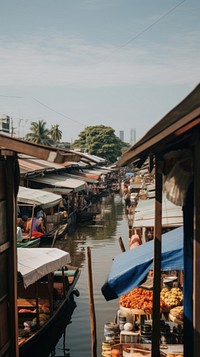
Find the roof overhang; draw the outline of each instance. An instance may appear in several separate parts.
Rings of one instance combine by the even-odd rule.
[[[128,150],[124,153],[118,161],[116,166],[125,166],[136,161],[139,162],[144,162],[148,156],[154,154],[159,153],[166,150],[169,143],[172,144],[178,140],[188,132],[200,124],[200,85],[198,85],[193,92],[188,95],[184,100],[173,109],[153,127],[148,131],[146,135]]]
[[[62,198],[61,195],[53,194],[55,193],[46,192],[42,190],[36,189],[27,188],[19,185],[19,189],[17,197],[17,202],[23,204],[27,204],[36,206],[40,206],[43,208],[48,208],[56,205],[60,202]]]
[[[75,179],[67,178],[63,176],[59,175],[54,175],[52,174],[47,175],[34,177],[32,177],[28,180],[33,181],[39,183],[56,187],[61,187],[66,188],[73,189],[73,192],[77,192],[85,189],[85,183],[86,182]]]
[[[8,135],[0,134],[0,148],[3,149],[7,149],[14,152],[19,153],[25,154],[33,156],[33,155],[41,159],[46,160],[50,162],[62,163],[66,161],[70,158],[71,161],[72,159],[72,153],[69,154],[71,155],[67,155],[67,150],[64,150],[44,145],[41,145],[26,141],[16,138],[14,138]]]

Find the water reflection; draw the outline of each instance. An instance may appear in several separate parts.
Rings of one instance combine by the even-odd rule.
[[[87,260],[87,246],[91,248],[92,269],[93,281],[93,289],[95,306],[97,337],[97,355],[101,357],[101,345],[104,338],[103,334],[104,324],[110,321],[114,321],[115,315],[118,308],[118,300],[106,302],[101,292],[101,287],[105,281],[112,264],[112,259],[121,252],[118,240],[121,236],[126,249],[128,249],[128,228],[127,217],[125,213],[123,200],[119,194],[103,198],[101,202],[96,203],[96,209],[98,213],[94,225],[90,222],[86,222],[77,228],[75,232],[61,241],[57,241],[55,246],[59,248],[70,252],[72,261],[72,264],[81,268],[81,275],[77,284],[77,288],[80,292],[80,296],[75,298],[77,306],[72,316],[72,323],[67,326],[65,333],[60,340],[55,349],[52,356],[58,357],[62,356],[73,357],[87,357],[91,356],[91,344],[90,321],[88,291]]]

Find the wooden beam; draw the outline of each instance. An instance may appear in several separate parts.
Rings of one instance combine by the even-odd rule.
[[[200,115],[200,108],[198,108],[193,111],[184,117],[178,120],[174,123],[168,127],[157,134],[156,134],[149,139],[145,140],[142,143],[142,139],[126,152],[122,156],[117,162],[117,166],[124,166],[132,161],[134,161],[139,158],[140,158],[144,155],[146,155],[150,152],[155,153],[154,149],[154,145],[157,149],[160,145],[166,143],[171,140],[178,135],[181,128],[187,125],[193,121],[195,121],[195,125],[198,125],[198,120],[197,122],[194,120],[199,119]],[[141,140],[141,145],[140,143]]]
[[[9,265],[8,269],[9,273],[9,305],[10,317],[9,315],[11,330],[10,328],[11,338],[11,355],[17,357],[19,356],[18,345],[18,320],[17,297],[17,249],[16,226],[17,217],[16,208],[16,200],[17,194],[16,189],[19,189],[17,184],[18,180],[16,176],[16,155],[12,156],[14,157],[8,156],[6,162],[6,206],[6,210],[7,238],[10,245],[8,250],[9,258]]]
[[[199,283],[200,279],[200,190],[199,186],[200,178],[200,162],[199,158],[200,148],[200,140],[198,134],[198,141],[195,146],[194,153],[194,250],[193,267],[194,271],[193,280],[193,317],[194,339],[194,356],[199,356],[200,346],[200,287]]]
[[[152,337],[152,357],[160,357],[160,298],[161,276],[161,246],[162,224],[162,175],[159,169],[159,161],[156,156],[155,171],[155,178],[156,182],[155,189],[155,228],[154,247],[154,251],[153,274],[153,308]]]
[[[21,153],[36,157],[51,162],[62,163],[65,161],[65,157],[63,154],[62,150],[57,149],[52,147],[49,147],[44,145],[40,145],[14,138],[0,134],[0,147],[6,149],[13,151],[17,153]]]

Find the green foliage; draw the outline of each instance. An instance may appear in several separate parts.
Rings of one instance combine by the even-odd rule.
[[[59,128],[59,126],[57,123],[56,125],[52,125],[51,129],[50,130],[50,134],[52,139],[55,144],[60,142],[62,138],[62,132]]]
[[[48,146],[52,145],[52,140],[50,136],[50,132],[46,127],[46,122],[42,120],[37,121],[39,122],[31,122],[31,124],[30,128],[31,132],[26,135],[26,140],[37,144],[48,145]]]
[[[80,132],[79,137],[73,144],[72,147],[80,149],[89,153],[106,159],[110,163],[114,163],[121,154],[124,147],[128,148],[130,146],[123,142],[116,136],[113,128],[102,125],[97,126],[90,126],[86,127],[84,131]]]

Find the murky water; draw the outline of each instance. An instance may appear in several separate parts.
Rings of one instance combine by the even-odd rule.
[[[119,243],[119,237],[122,237],[126,249],[128,242],[128,229],[127,218],[125,214],[124,205],[122,197],[118,195],[110,196],[103,198],[100,207],[100,213],[97,217],[100,221],[96,222],[96,227],[91,227],[91,222],[78,228],[75,233],[70,236],[64,241],[59,241],[56,246],[62,249],[70,251],[73,265],[81,267],[81,275],[76,287],[80,291],[80,296],[75,298],[77,306],[74,311],[72,317],[72,323],[66,327],[65,336],[61,338],[55,349],[55,356],[82,357],[90,357],[92,354],[92,348],[90,324],[89,295],[88,294],[88,274],[87,247],[91,248],[92,271],[93,281],[93,291],[95,308],[97,343],[97,356],[101,357],[101,346],[104,339],[104,326],[106,322],[114,321],[115,315],[118,309],[118,299],[108,302],[106,301],[101,292],[101,288],[105,281],[112,264],[112,259],[118,254],[122,252]]]

